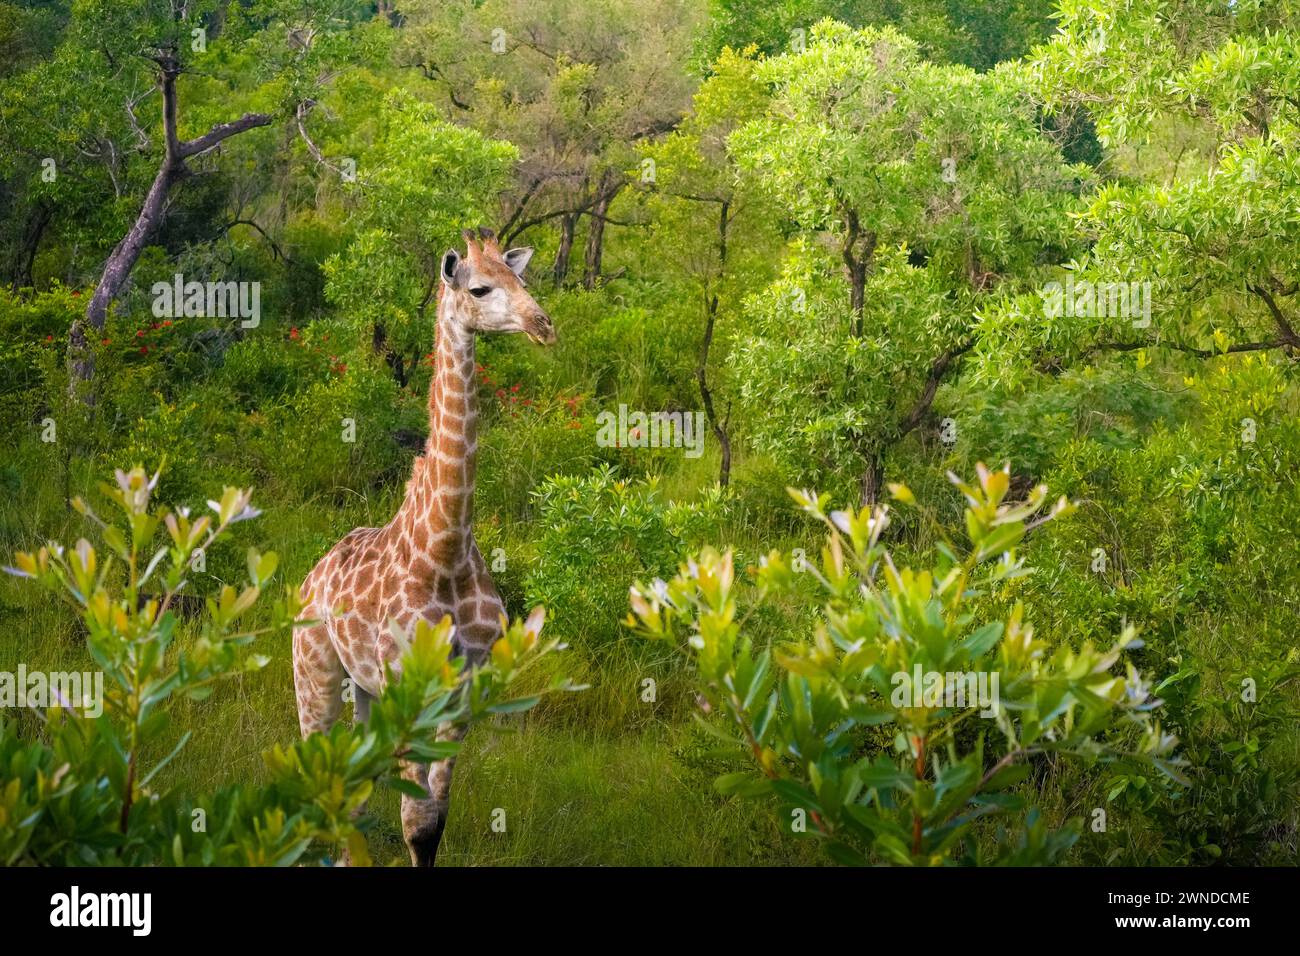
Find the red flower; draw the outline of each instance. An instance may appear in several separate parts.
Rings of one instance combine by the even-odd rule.
[[[289,334],[292,340],[299,340],[301,336],[300,330],[296,327],[291,327]]]
[[[140,354],[144,355],[148,353],[148,346],[142,346],[140,349]]]
[[[167,327],[171,327],[173,323],[171,320],[165,320],[162,322],[162,326]]]
[[[510,387],[511,392],[518,392],[521,387],[521,383],[516,383]]]
[[[105,346],[109,345],[111,340],[107,338],[104,338],[101,344]]]
[[[46,341],[48,342],[52,342],[53,340],[53,336],[51,335],[47,335],[46,337]]]
[[[495,393],[496,397],[504,399],[505,395],[504,389],[497,389]]]
[[[79,297],[81,293],[78,291],[72,291],[71,294],[72,297]]]
[[[143,338],[145,334],[145,330],[138,330],[136,334],[137,339],[138,338]]]

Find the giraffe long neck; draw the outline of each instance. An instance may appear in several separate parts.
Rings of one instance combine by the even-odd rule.
[[[427,555],[437,570],[447,572],[462,569],[469,558],[472,545],[473,498],[476,469],[478,408],[475,381],[475,336],[456,319],[456,295],[443,292],[439,295],[434,372],[428,401],[429,433],[423,460],[418,459],[397,523],[405,536],[411,541],[413,550]]]

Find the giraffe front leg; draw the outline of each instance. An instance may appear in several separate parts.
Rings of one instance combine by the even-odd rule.
[[[330,638],[326,624],[322,621],[310,626],[295,629],[293,637],[293,656],[295,693],[301,734],[305,737],[316,731],[324,732],[329,730],[337,719],[342,706],[342,687],[345,671]]]
[[[455,761],[454,757],[426,765],[407,763],[403,765],[403,777],[420,785],[428,795],[426,799],[417,799],[402,795],[401,804],[403,834],[411,856],[412,865],[418,867],[432,867],[444,832],[449,810],[449,794]],[[440,741],[460,742],[468,729],[462,726],[445,728],[437,734]]]

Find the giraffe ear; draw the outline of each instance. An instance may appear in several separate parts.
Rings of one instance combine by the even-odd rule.
[[[440,270],[443,282],[451,288],[458,288],[456,274],[462,257],[453,249],[448,249],[442,257]]]
[[[519,247],[507,251],[503,257],[507,265],[518,277],[522,279],[525,269],[533,254],[533,249],[529,247]]]

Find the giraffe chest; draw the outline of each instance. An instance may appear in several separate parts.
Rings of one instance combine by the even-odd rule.
[[[420,618],[434,624],[449,615],[456,626],[456,645],[474,659],[480,659],[500,634],[504,607],[480,558],[480,566],[458,575],[417,573],[379,561],[359,563],[355,583],[349,594],[344,588],[328,589],[324,596],[333,613],[320,615],[328,619],[331,637],[344,668],[363,689],[376,694],[382,687],[383,664],[396,662],[402,651],[388,627],[391,622],[408,635]]]

